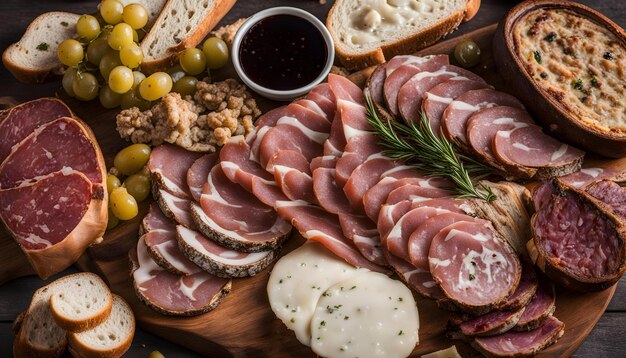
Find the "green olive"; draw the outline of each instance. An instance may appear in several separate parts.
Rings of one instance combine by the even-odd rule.
[[[177,92],[183,97],[187,95],[193,95],[196,91],[196,86],[198,81],[196,77],[190,76],[184,76],[174,83],[172,88],[172,92]]]
[[[119,179],[115,175],[109,174],[108,174],[106,179],[107,191],[109,193],[110,193],[115,189],[121,186],[121,183]]]
[[[134,144],[125,148],[118,152],[114,159],[114,165],[119,171],[121,173],[125,175],[131,175],[136,173],[146,165],[150,157],[151,150],[149,146],[145,144]]]
[[[141,202],[147,198],[150,194],[150,180],[149,176],[141,174],[133,174],[128,177],[124,182],[124,186],[127,190],[129,194],[135,198],[137,202]]]
[[[108,220],[106,230],[109,230],[115,228],[119,223],[119,219],[115,216],[110,208],[109,207],[108,214]]]
[[[456,59],[462,67],[468,68],[477,65],[480,61],[481,53],[480,49],[476,43],[469,39],[461,42],[457,44],[455,48],[454,55]]]
[[[121,187],[113,190],[109,198],[109,205],[111,210],[115,217],[121,220],[129,220],[133,218],[137,215],[138,211],[138,207],[137,202],[133,196],[128,193],[126,188]]]

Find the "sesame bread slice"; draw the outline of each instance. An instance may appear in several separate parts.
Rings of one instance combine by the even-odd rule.
[[[135,328],[135,320],[134,315],[129,305],[119,295],[113,295],[111,312],[107,319],[97,326],[91,329],[82,332],[70,333],[69,338],[70,351],[74,357],[82,357],[115,358],[123,356],[130,347],[134,336]]]
[[[50,305],[53,317],[59,326],[68,331],[75,332],[79,332],[90,329],[98,325],[106,319],[111,311],[113,299],[108,287],[100,277],[92,273],[81,273],[70,276],[72,277],[64,280],[57,285],[59,289],[50,296]]]
[[[233,6],[236,0],[168,0],[156,21],[141,43],[141,47],[144,57],[141,67],[142,71],[150,73],[167,68],[177,60],[178,52],[190,47],[194,47],[200,43],[209,32]]]

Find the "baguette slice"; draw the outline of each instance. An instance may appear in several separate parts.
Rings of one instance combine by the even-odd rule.
[[[59,326],[68,331],[75,332],[81,332],[92,328],[100,324],[109,316],[113,301],[111,293],[109,289],[102,279],[98,275],[91,273],[82,273],[73,275],[71,280],[64,280],[64,282],[58,284],[59,289],[50,297],[50,305],[53,317]]]
[[[29,25],[21,39],[7,48],[4,52],[2,58],[3,64],[12,74],[18,80],[25,83],[41,83],[55,75],[61,75],[63,71],[63,66],[57,58],[57,47],[63,40],[75,37],[75,27],[80,15],[64,12],[48,12],[39,16]]]
[[[129,305],[119,295],[113,295],[112,309],[107,319],[99,325],[89,330],[81,332],[69,334],[69,339],[70,351],[74,357],[91,358],[114,358],[123,356],[130,347],[133,340],[135,329],[135,319],[132,311]]]
[[[140,45],[144,55],[141,67],[142,71],[150,73],[167,68],[176,61],[178,52],[190,47],[194,47],[200,43],[209,32],[233,6],[236,0],[168,0],[160,15]]]
[[[362,7],[361,3],[379,5],[386,11],[393,12],[395,8],[391,6],[396,2],[388,1],[381,5],[374,1],[344,0],[337,0],[329,12],[326,24],[333,38],[338,59],[347,69],[356,70],[369,66],[382,63],[396,55],[413,53],[434,43],[442,37],[455,30],[462,21],[471,19],[476,13],[480,5],[480,0],[442,0],[435,6],[421,2],[421,15],[411,23],[401,17],[397,18],[401,26],[395,25],[385,26],[387,20],[383,17],[377,25],[375,38],[353,42],[350,28],[360,21],[366,22],[376,22],[376,13],[370,12],[368,4]],[[372,36],[374,30],[357,32],[365,37]]]

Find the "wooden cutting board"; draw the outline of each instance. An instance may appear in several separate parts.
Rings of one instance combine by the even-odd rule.
[[[138,217],[107,232],[102,243],[89,249],[77,264],[82,269],[97,272],[105,278],[114,292],[124,297],[131,305],[142,328],[155,334],[211,357],[233,356],[238,357],[315,357],[312,351],[298,342],[295,337],[271,311],[266,292],[266,286],[271,267],[254,277],[234,280],[232,291],[214,311],[197,317],[181,318],[164,316],[143,305],[135,296],[130,278],[127,254],[130,248],[136,245],[139,220],[146,213],[148,204],[143,203]],[[581,294],[558,289],[556,316],[565,323],[565,334],[556,344],[541,352],[542,357],[569,356],[580,346],[603,313],[615,291],[613,287],[601,292]],[[479,356],[467,344],[449,340],[444,336],[447,313],[438,309],[433,301],[415,295],[418,303],[420,318],[419,344],[413,352],[415,356],[446,348],[454,343],[464,357]],[[105,110],[96,103],[86,103],[64,98],[73,110],[92,127],[104,152],[106,161],[109,166],[116,152],[127,145],[115,132],[115,115],[117,111]],[[481,64],[472,69],[498,89],[507,90],[496,70],[491,51],[491,45],[495,24],[460,37],[445,41],[420,51],[420,55],[445,53],[452,55],[455,45],[461,39],[470,38],[477,42],[482,51]],[[16,277],[34,274],[21,252],[3,227],[0,232],[0,284]],[[585,162],[587,166],[610,167],[621,172],[626,171],[626,158],[608,161],[590,158]],[[304,242],[300,235],[295,235],[285,246],[282,253],[286,254]],[[371,71],[371,68],[349,76],[355,83],[362,85]],[[266,110],[281,103],[260,100],[261,107]],[[232,76],[232,69],[225,69],[218,77]]]

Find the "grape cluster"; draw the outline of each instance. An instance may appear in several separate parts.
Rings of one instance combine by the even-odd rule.
[[[228,49],[223,40],[213,37],[206,40],[201,48],[187,48],[179,54],[179,64],[164,72],[157,72],[146,76],[141,70],[143,52],[138,43],[142,40],[146,33],[144,29],[148,21],[148,11],[139,4],[131,4],[124,6],[117,0],[105,0],[100,3],[98,13],[81,15],[76,25],[77,38],[64,40],[58,47],[58,59],[68,67],[62,81],[62,86],[68,95],[84,101],[89,101],[98,97],[102,106],[109,109],[120,107],[124,109],[135,107],[144,110],[149,108],[152,101],[156,101],[171,91],[177,92],[184,96],[193,94],[196,89],[197,77],[207,71],[223,67],[228,61],[229,56]]]

